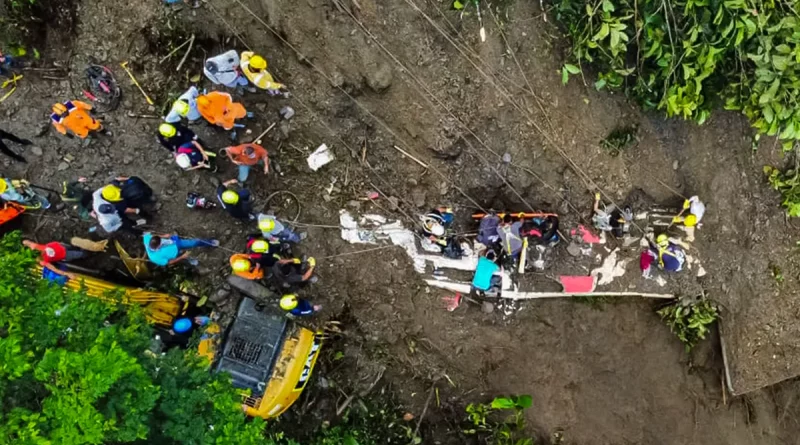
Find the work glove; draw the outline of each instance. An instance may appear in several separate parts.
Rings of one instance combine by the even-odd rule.
[[[595,192],[595,199],[596,201],[600,201],[601,199],[601,195],[598,191],[596,194]]]
[[[683,210],[689,209],[691,204],[691,201],[687,199],[687,200],[684,201],[683,206]]]
[[[307,261],[310,268],[311,267],[315,267],[316,265],[316,261],[314,257],[309,257]]]

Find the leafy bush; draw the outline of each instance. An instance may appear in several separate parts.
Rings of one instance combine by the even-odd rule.
[[[488,444],[501,445],[534,445],[533,439],[525,436],[525,425],[524,410],[532,406],[532,398],[528,395],[513,397],[497,397],[490,403],[471,403],[466,408],[468,427],[463,430],[465,434],[478,436]]]
[[[772,188],[780,192],[783,199],[781,204],[786,210],[787,216],[795,217],[800,216],[800,178],[797,170],[791,169],[784,172],[770,166],[765,166],[764,171]]]
[[[239,398],[226,376],[209,374],[206,364],[191,351],[173,350],[161,357],[147,352],[152,330],[139,310],[121,307],[35,279],[29,271],[36,261],[32,252],[21,247],[19,232],[0,239],[0,426],[0,443],[31,444],[92,444],[133,442],[202,444],[213,443],[266,444],[263,435],[264,423],[261,419],[247,420],[241,411]]]
[[[632,126],[626,126],[618,127],[611,131],[607,137],[600,141],[600,146],[608,152],[612,156],[616,157],[622,152],[632,147],[637,144],[637,135],[638,127],[634,125]]]
[[[714,303],[707,299],[703,298],[693,301],[679,301],[671,305],[665,307],[657,311],[665,323],[669,326],[671,331],[679,338],[684,345],[687,353],[700,341],[704,339],[709,331],[709,326],[715,322],[719,317],[718,309]]]
[[[701,124],[706,121],[715,105],[724,103],[725,108],[743,112],[760,133],[779,136],[788,151],[800,138],[800,110],[796,105],[800,92],[800,23],[794,2],[783,0],[755,4],[742,0],[559,0],[556,6],[558,18],[563,22],[572,40],[571,59],[561,72],[566,81],[571,74],[578,74],[585,63],[591,64],[599,70],[595,88],[623,89],[647,108],[663,110],[669,116],[679,116]]]

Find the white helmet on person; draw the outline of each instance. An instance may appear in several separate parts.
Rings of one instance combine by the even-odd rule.
[[[191,161],[188,155],[184,153],[180,153],[175,156],[175,160],[178,166],[182,168],[183,169],[187,169],[191,167]]]

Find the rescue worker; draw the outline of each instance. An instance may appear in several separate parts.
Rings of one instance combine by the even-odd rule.
[[[283,84],[275,82],[271,74],[267,70],[267,62],[263,57],[250,51],[246,51],[241,53],[241,60],[240,64],[241,70],[250,82],[251,82],[258,88],[265,90],[271,95],[275,95],[282,94],[280,90],[286,88]]]
[[[454,219],[454,215],[451,208],[447,207],[437,207],[422,217],[422,236],[430,243],[426,243],[422,246],[430,251],[435,251],[437,247],[443,255],[450,258],[458,259],[463,256],[463,251],[456,239],[450,232],[450,227]]]
[[[247,116],[247,112],[243,105],[232,100],[230,94],[214,91],[205,95],[199,96],[197,100],[198,109],[200,113],[210,124],[220,126],[227,130],[231,130],[234,128],[236,119],[241,119]]]
[[[318,305],[313,305],[308,301],[298,297],[294,294],[287,294],[282,296],[280,303],[280,307],[294,317],[309,316],[322,309],[322,306]]]
[[[228,147],[223,150],[231,161],[238,166],[238,182],[243,183],[248,179],[250,168],[259,164],[263,164],[263,171],[266,175],[269,171],[269,162],[267,150],[257,144],[249,143],[236,146]]]
[[[676,224],[681,224],[683,229],[687,234],[687,241],[692,242],[695,238],[695,229],[701,226],[701,221],[704,215],[706,208],[703,202],[699,200],[699,197],[695,195],[684,201],[682,210],[679,215],[674,218],[672,222]],[[687,210],[689,211],[689,215],[683,216]]]
[[[197,106],[197,99],[199,95],[198,89],[194,86],[192,86],[175,101],[172,106],[169,113],[164,118],[165,122],[174,124],[180,122],[182,118],[186,118],[190,123],[196,121],[202,117]]]
[[[90,132],[103,131],[101,122],[93,118],[88,112],[93,109],[91,105],[81,101],[74,100],[53,105],[51,117],[51,122],[58,132],[69,137],[76,136],[83,139],[89,136]],[[105,131],[108,136],[110,132]]]
[[[633,214],[631,208],[626,206],[623,210],[618,209],[613,203],[603,209],[600,208],[601,200],[601,194],[596,192],[593,208],[592,222],[595,228],[602,231],[611,232],[615,237],[620,238],[629,233],[631,224],[633,220]]]
[[[235,218],[243,220],[253,220],[257,217],[251,213],[251,194],[248,189],[242,188],[235,190],[228,187],[237,183],[237,179],[232,179],[221,184],[217,189],[216,194],[218,199],[223,207],[229,214]]]
[[[232,270],[235,275],[248,280],[260,280],[264,278],[264,269],[259,262],[253,260],[250,254],[235,254],[230,257],[230,263]]]
[[[125,216],[127,213],[134,214],[138,214],[140,210],[127,207],[121,197],[121,190],[115,186],[106,186],[95,191],[92,195],[92,211],[90,215],[97,220],[101,227],[108,233],[113,233],[122,228],[132,232],[134,227],[133,222]],[[146,219],[140,219],[135,222],[135,225],[142,225],[146,223]],[[109,201],[106,197],[115,201]]]
[[[204,66],[204,75],[216,85],[223,85],[230,88],[239,88],[247,85],[248,81],[242,74],[240,70],[240,59],[238,54],[234,49],[221,54],[207,59]]]
[[[23,240],[22,243],[27,247],[33,250],[37,250],[41,252],[41,258],[43,263],[62,262],[67,262],[85,258],[89,253],[81,249],[70,246],[70,245],[54,241],[44,244],[38,244],[28,240]]]
[[[126,201],[123,197],[121,188],[113,184],[109,184],[98,190],[103,201],[114,206],[120,216],[127,215],[138,215],[141,213],[141,209],[132,205]]]
[[[198,141],[197,135],[191,130],[185,126],[178,123],[163,123],[159,125],[157,139],[161,145],[172,153],[173,153],[182,145],[196,141]]]
[[[317,277],[313,275],[316,264],[315,258],[311,257],[304,261],[298,258],[291,259],[291,261],[276,263],[272,268],[272,273],[270,277],[273,283],[277,288],[288,289],[305,285],[317,282]]]
[[[51,205],[47,198],[33,190],[27,180],[14,180],[7,178],[0,178],[0,198],[6,201],[14,202],[31,209],[48,209]]]
[[[506,214],[497,229],[497,234],[502,248],[506,255],[515,259],[519,256],[523,246],[523,240],[520,233],[522,222],[518,221],[514,222],[510,214]]]
[[[213,172],[217,172],[216,159],[216,153],[205,151],[201,145],[196,141],[191,141],[180,146],[174,154],[176,164],[185,171],[189,171],[204,168],[209,169]]]
[[[278,242],[273,242],[263,239],[250,237],[248,241],[247,246],[247,250],[251,260],[256,261],[261,265],[264,270],[268,270],[276,264],[287,264],[295,262],[293,258],[285,258],[281,255],[285,252],[283,246]]]
[[[261,232],[263,237],[270,241],[274,241],[294,243],[298,243],[307,237],[307,233],[303,232],[299,234],[296,233],[289,228],[285,226],[272,215],[261,213],[257,216],[259,229]]]
[[[151,187],[143,180],[137,176],[125,177],[120,176],[111,181],[110,184],[119,188],[121,192],[121,196],[127,206],[142,209],[145,205],[156,201]]]
[[[31,141],[27,139],[23,139],[1,129],[0,130],[0,151],[15,160],[20,162],[27,163],[26,159],[20,155],[10,149],[3,141],[4,139],[22,145],[32,145]]]
[[[655,243],[650,242],[650,246],[642,255],[640,259],[640,265],[644,276],[649,278],[651,269],[652,262],[656,261],[659,269],[669,272],[677,272],[681,271],[686,260],[686,255],[683,249],[679,245],[675,243],[665,234],[660,234],[656,239]]]
[[[146,232],[143,236],[144,243],[147,255],[150,261],[159,266],[166,266],[175,264],[183,260],[188,259],[189,264],[197,265],[197,260],[189,259],[189,254],[188,250],[198,247],[218,247],[220,243],[215,239],[200,239],[182,238],[177,235],[166,234],[162,235],[155,235],[150,232]]]

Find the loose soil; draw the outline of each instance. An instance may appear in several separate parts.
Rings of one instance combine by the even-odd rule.
[[[280,123],[264,140],[274,163],[269,177],[252,171],[251,187],[260,201],[275,190],[289,190],[302,198],[302,223],[337,226],[339,209],[380,213],[404,219],[437,204],[454,204],[464,231],[468,231],[466,216],[478,207],[557,210],[568,228],[588,218],[595,186],[619,203],[635,193],[638,205],[676,205],[682,200],[656,181],[660,180],[686,195],[700,195],[709,208],[691,254],[701,259],[708,275],[700,280],[687,273],[669,279],[664,289],[639,277],[637,261],[631,261],[626,274],[606,289],[694,294],[703,290],[723,307],[722,331],[734,391],[744,396],[724,395],[720,339],[715,335],[688,355],[655,314],[655,302],[629,299],[588,305],[566,300],[528,302],[509,318],[466,305],[451,313],[443,309],[442,293],[424,286],[399,248],[333,258],[359,249],[342,241],[337,230],[312,227],[300,250],[320,259],[320,281],[304,294],[325,306],[324,318],[343,320],[344,335],[330,346],[312,387],[293,413],[331,413],[340,391],[368,387],[381,368],[384,382],[410,412],[420,416],[432,383],[442,391],[440,406],[431,406],[425,418],[425,443],[465,443],[457,424],[465,403],[506,394],[531,394],[530,426],[543,438],[561,427],[569,444],[792,444],[800,434],[797,381],[778,382],[800,374],[797,286],[798,267],[792,222],[786,220],[761,171],[764,164],[784,165],[771,139],[752,152],[748,124],[738,115],[720,112],[702,127],[641,112],[619,96],[585,87],[578,76],[563,88],[558,71],[563,61],[564,41],[554,24],[544,22],[536,1],[504,2],[501,29],[486,15],[487,42],[479,43],[477,18],[448,11],[446,2],[411,0],[398,2],[306,0],[242,0],[276,35],[234,0],[211,0],[198,9],[164,7],[158,1],[97,0],[73,4],[78,18],[73,35],[47,34],[40,65],[69,67],[67,78],[54,79],[27,73],[18,91],[2,104],[3,128],[33,140],[43,153],[25,152],[29,164],[4,162],[4,174],[56,189],[62,181],[84,175],[97,185],[114,174],[138,175],[149,181],[161,199],[155,229],[221,239],[223,247],[238,252],[253,227],[233,221],[220,211],[190,211],[183,203],[188,190],[214,195],[210,173],[180,173],[167,152],[154,141],[158,117],[202,69],[202,59],[230,48],[251,48],[266,55],[272,72],[293,91],[290,100],[247,93],[241,100],[256,115],[238,139],[247,142],[278,118],[278,109],[289,104],[298,112],[293,120]],[[125,95],[119,109],[102,117],[114,137],[99,137],[87,144],[48,131],[47,115],[53,102],[75,98],[84,68],[93,59],[113,69]],[[27,228],[40,240],[86,234],[89,224],[66,219],[67,212],[29,217]],[[613,158],[599,147],[599,141],[618,125],[639,124],[639,145]],[[227,249],[201,253],[201,271],[208,281],[220,284],[227,273]],[[323,142],[333,147],[338,159],[314,174],[304,159]],[[158,62],[193,32],[199,38],[181,72],[174,71],[184,50],[162,64]],[[565,265],[548,273],[582,273],[597,264],[571,262],[561,243],[554,256]],[[231,144],[227,134],[200,124],[196,129],[213,149]],[[118,64],[126,60],[156,105],[149,107]],[[509,168],[507,188],[498,156],[508,152],[518,168]],[[400,155],[392,145],[404,147],[432,168],[426,169]],[[369,203],[357,200],[375,189],[393,198]],[[236,170],[223,161],[219,179],[233,178]],[[770,274],[777,265],[787,279],[779,284]],[[479,70],[447,40],[475,57]],[[142,249],[133,238],[122,240],[132,252]],[[218,302],[225,311],[236,303],[232,296]],[[428,21],[407,2],[418,5],[434,22]],[[381,49],[381,45],[406,66],[405,70]],[[509,50],[519,59],[524,78]],[[378,39],[367,36],[358,21]],[[635,249],[622,252],[635,259]]]

